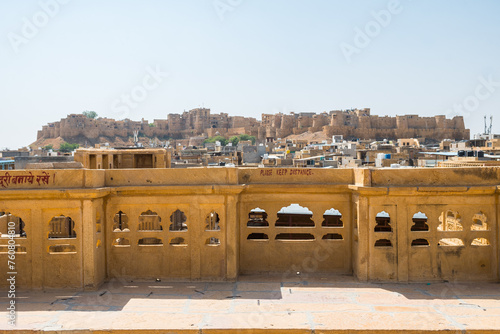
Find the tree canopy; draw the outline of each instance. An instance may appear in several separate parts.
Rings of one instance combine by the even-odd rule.
[[[90,119],[96,119],[98,115],[95,111],[83,111],[83,115]]]
[[[217,136],[211,137],[205,140],[204,143],[214,143],[218,140],[220,142],[222,146],[226,146],[228,143],[232,143],[232,146],[237,146],[240,141],[251,141],[253,146],[256,142],[256,137],[254,136],[249,135],[245,134],[242,134],[237,136],[233,136],[228,139],[222,136]]]
[[[79,144],[70,144],[66,142],[65,142],[60,145],[59,152],[68,153],[73,151],[79,147]]]
[[[250,140],[252,143],[252,145],[254,145],[256,141],[256,137],[245,134],[242,134],[238,136],[234,136],[229,139],[233,146],[237,146],[240,141],[246,141]]]
[[[216,143],[214,142],[219,141],[220,142],[222,146],[226,146],[229,141],[224,137],[219,135],[220,136],[215,136],[207,139],[203,142],[206,143]]]

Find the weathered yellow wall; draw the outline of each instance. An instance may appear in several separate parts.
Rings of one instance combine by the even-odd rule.
[[[187,169],[172,169],[167,171],[163,169],[154,169],[142,170],[138,169],[116,170],[106,170],[106,187],[135,186],[148,186],[171,185],[214,185],[237,184],[238,180],[238,173],[236,168],[189,168]]]
[[[0,173],[0,190],[27,189],[64,189],[87,188],[96,188],[104,186],[105,170],[94,171],[81,169],[72,169],[68,170],[11,170]]]
[[[107,278],[202,280],[234,280],[241,274],[271,272],[292,275],[299,271],[302,275],[312,272],[353,274],[361,280],[400,281],[467,281],[472,280],[495,281],[499,280],[499,222],[500,207],[498,203],[500,168],[463,168],[390,170],[364,169],[324,170],[316,169],[195,168],[189,169],[97,170],[45,170],[1,172],[0,212],[8,212],[23,219],[27,237],[15,239],[27,252],[17,254],[17,285],[29,288],[56,288],[95,289]],[[279,210],[291,204],[298,204],[311,210],[315,227],[275,227]],[[60,215],[71,217],[75,223],[76,238],[48,239],[50,219]],[[438,231],[440,215],[449,210],[459,213],[463,231]],[[161,219],[162,231],[138,231],[139,216],[148,210],[157,213]],[[249,212],[257,207],[267,212],[268,227],[248,227]],[[343,227],[321,227],[325,211],[334,208],[342,214]],[[180,209],[186,216],[187,231],[169,231],[171,214]],[[429,232],[411,231],[413,214],[423,212],[428,218]],[[392,232],[375,232],[376,215],[383,211],[389,214]],[[120,211],[127,215],[129,231],[113,231],[115,213]],[[310,233],[315,240],[275,240],[279,233]],[[219,216],[220,231],[205,231],[206,216],[215,211]],[[472,230],[473,218],[479,212],[486,216],[488,227],[486,231]],[[7,273],[6,237],[0,239],[0,271]],[[437,246],[441,238],[460,238],[465,246]],[[49,253],[49,246],[74,245],[74,253]],[[161,239],[163,245],[138,245],[139,239],[150,237]],[[12,183],[12,176],[29,176],[34,174],[34,182]],[[250,233],[266,233],[268,240],[247,240]],[[131,244],[127,247],[115,247],[112,242],[119,238],[126,238]],[[343,240],[322,240],[326,233],[340,233]],[[392,247],[375,247],[375,242],[381,239],[391,240]],[[474,238],[486,238],[490,245],[471,245]],[[412,240],[426,239],[429,246],[411,246]],[[185,245],[170,245],[170,239],[183,237]],[[38,175],[49,175],[49,182],[36,182]],[[209,238],[218,238],[221,245],[206,245]]]
[[[409,186],[414,187],[427,186],[431,186],[435,185],[440,187],[445,186],[453,187],[458,186],[498,185],[500,180],[500,168],[475,168],[465,167],[463,168],[426,168],[404,169],[376,169],[371,171],[372,177],[372,186],[378,186],[382,187],[393,186]]]
[[[451,193],[448,197],[441,194],[436,194],[436,189],[420,189],[411,195],[407,192],[404,197],[396,192],[389,191],[389,195],[373,196],[368,199],[369,224],[363,224],[368,238],[368,279],[415,281],[443,279],[450,280],[492,280],[498,277],[497,244],[498,225],[490,224],[497,221],[495,189],[485,190],[475,194],[473,190]],[[458,211],[462,218],[463,231],[452,231],[446,232],[437,230],[440,215],[448,210]],[[382,211],[389,213],[392,221],[393,232],[374,232],[376,214]],[[410,230],[413,224],[412,217],[419,212],[425,213],[428,218],[429,232],[414,232]],[[484,213],[490,223],[489,231],[471,231],[473,216],[480,212]],[[465,246],[438,246],[438,241],[443,238],[459,238],[463,240]],[[379,248],[373,246],[378,239],[390,239],[394,247],[390,248],[383,247]],[[475,238],[486,238],[490,241],[490,246],[476,246],[471,244]],[[412,240],[423,238],[429,242],[429,246],[411,246]]]
[[[313,192],[307,192],[301,193],[301,188],[291,188],[285,185],[276,185],[272,187],[250,187],[241,195],[240,208],[240,272],[244,273],[267,272],[282,272],[291,274],[313,272],[329,272],[352,273],[351,246],[352,219],[351,214],[351,199],[350,194],[345,187],[329,188],[322,187]],[[312,210],[315,227],[274,227],[277,218],[277,213],[281,208],[289,206],[292,202]],[[268,216],[269,227],[247,227],[250,210],[257,208],[265,210]],[[323,217],[325,211],[333,208],[342,212],[343,227],[322,227]],[[279,233],[308,233],[314,235],[314,240],[307,240],[303,241],[295,240],[288,241],[275,239]],[[246,240],[251,233],[264,233],[269,236],[269,240]],[[337,233],[342,235],[343,240],[321,240],[326,233]],[[335,189],[339,193],[332,193]]]
[[[21,286],[30,286],[34,288],[47,287],[82,287],[83,283],[82,262],[82,243],[83,235],[81,201],[64,199],[59,201],[49,200],[31,200],[1,201],[0,208],[22,218],[26,225],[25,229],[27,234],[27,238],[16,238],[17,244],[26,247],[27,253],[16,255],[16,264],[18,275],[17,283]],[[49,223],[52,218],[61,214],[72,218],[75,222],[76,239],[48,239]],[[49,247],[56,245],[71,245],[75,247],[75,253],[67,254],[49,254]],[[1,271],[7,273],[7,256],[3,254],[0,266]],[[7,239],[1,239],[3,245],[7,245]]]
[[[225,256],[227,232],[224,194],[211,194],[211,189],[206,188],[206,194],[196,195],[197,189],[193,189],[188,193],[179,195],[165,189],[159,191],[154,197],[150,197],[143,189],[135,189],[122,195],[112,197],[108,200],[106,209],[108,222],[112,222],[116,213],[121,211],[129,217],[128,223],[130,231],[124,232],[113,232],[112,223],[108,224],[107,229],[108,273],[109,277],[128,277],[149,278],[168,277],[181,279],[220,278],[226,278]],[[156,213],[161,217],[162,231],[137,231],[138,216],[149,210]],[[187,231],[169,231],[170,218],[175,210],[181,210],[186,216]],[[206,232],[204,219],[212,210],[219,214],[221,231]],[[145,237],[155,237],[162,240],[162,245],[148,246],[138,245],[138,240]],[[124,238],[130,240],[130,247],[118,247],[112,246],[113,239]],[[221,241],[221,246],[206,246],[205,241],[210,237],[218,237]],[[170,240],[177,237],[184,238],[186,245],[169,245]]]
[[[332,185],[337,184],[341,184],[345,185],[353,183],[353,169],[337,169],[333,174],[330,170],[310,168],[312,169],[302,168],[242,168],[238,170],[238,183],[241,184],[328,184]]]

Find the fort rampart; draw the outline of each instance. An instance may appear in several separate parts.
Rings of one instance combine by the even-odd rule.
[[[263,114],[262,121],[240,116],[229,116],[225,113],[211,114],[209,109],[200,108],[187,111],[182,114],[169,114],[166,120],[154,120],[152,124],[145,120],[138,121],[124,120],[118,121],[106,118],[90,119],[80,114],[73,114],[58,122],[48,124],[39,131],[37,138],[42,139],[62,137],[66,140],[86,138],[90,144],[99,142],[99,138],[110,138],[117,137],[124,138],[133,137],[135,130],[142,136],[165,139],[184,139],[197,136],[213,136],[217,135],[228,136],[245,133],[257,137],[259,141],[264,141],[268,138],[280,138],[309,131],[314,132],[323,131],[327,136],[342,135],[346,138],[375,139],[422,138],[438,141],[445,139],[461,140],[470,138],[470,131],[465,128],[463,117],[457,116],[452,119],[446,119],[445,116],[423,117],[416,115],[410,115],[391,117],[381,117],[370,114],[370,109],[334,111],[319,113]]]

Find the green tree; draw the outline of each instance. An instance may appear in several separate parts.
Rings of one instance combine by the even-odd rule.
[[[234,136],[230,138],[229,141],[230,142],[232,143],[232,146],[237,146],[239,142],[240,138],[239,140],[238,136]]]
[[[66,142],[65,142],[60,145],[59,152],[68,153],[73,151],[79,147],[79,144],[70,144]]]
[[[229,143],[230,142],[234,145],[232,146],[237,146],[240,141],[251,141],[252,143],[252,145],[254,145],[256,141],[256,137],[245,134],[242,134],[238,136],[234,136],[229,139]]]
[[[254,136],[253,136],[246,134],[241,134],[239,137],[239,141],[246,141],[250,140],[252,143],[252,145],[255,145],[256,141],[256,137]]]
[[[98,115],[95,111],[83,111],[83,115],[90,119],[96,119]]]
[[[53,149],[53,145],[51,144],[49,144],[45,146],[44,145],[43,150],[47,150],[48,151]]]
[[[218,141],[220,142],[222,146],[226,146],[228,142],[228,140],[222,136],[218,135],[220,136],[215,136],[207,139],[203,142],[206,143],[216,143],[214,142]]]

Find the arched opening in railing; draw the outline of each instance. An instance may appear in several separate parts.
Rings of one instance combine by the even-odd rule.
[[[471,227],[471,230],[476,231],[489,231],[489,226],[487,222],[487,218],[485,214],[481,212],[479,212],[473,216],[473,223]]]
[[[49,232],[48,237],[49,239],[60,238],[76,238],[76,233],[74,229],[75,227],[75,223],[71,217],[67,217],[63,215],[59,215],[61,216],[56,216],[51,219],[49,223]]]
[[[460,214],[459,213],[454,211],[449,210],[445,212],[444,212],[440,215],[439,220],[440,223],[437,229],[439,231],[463,231],[463,227]]]
[[[25,224],[23,220],[19,217],[12,214],[8,212],[0,212],[0,236],[7,235],[13,235],[14,237],[23,238],[27,237],[27,234],[25,230]],[[9,234],[9,230],[12,231]]]
[[[205,220],[206,224],[205,230],[208,231],[217,231],[221,230],[220,225],[220,221],[218,213],[217,214],[214,210],[207,215]]]
[[[247,240],[269,240],[269,238],[267,234],[263,233],[252,233],[248,235]]]
[[[266,211],[257,207],[257,208],[250,210],[248,217],[247,227],[267,227],[270,225],[269,224],[267,220],[267,215]]]
[[[420,232],[422,232],[429,231],[429,227],[427,223],[428,219],[426,215],[421,212],[417,212],[419,213],[414,214],[412,220],[414,224],[411,228],[411,231]]]
[[[275,224],[276,227],[313,227],[316,225],[312,219],[313,212],[308,209],[307,207],[303,207],[298,204],[291,204],[290,206],[281,208],[277,214],[278,218]]]
[[[155,212],[153,212],[150,210],[147,211],[142,213],[139,217],[138,231],[159,231],[163,230],[161,223],[161,217]]]
[[[325,211],[326,212],[322,215],[324,219],[322,223],[322,227],[343,227],[342,214],[337,210],[333,208],[330,209]]]
[[[392,232],[392,228],[390,224],[390,216],[387,212],[383,211],[377,214],[375,219],[376,221],[376,225],[374,229],[375,232]]]
[[[186,222],[187,218],[183,211],[177,210],[173,212],[170,218],[171,223],[169,227],[169,231],[187,231],[188,229]]]
[[[114,222],[113,227],[113,231],[116,232],[130,232],[128,225],[128,217],[124,212],[120,211],[119,212],[115,214],[113,221]]]

